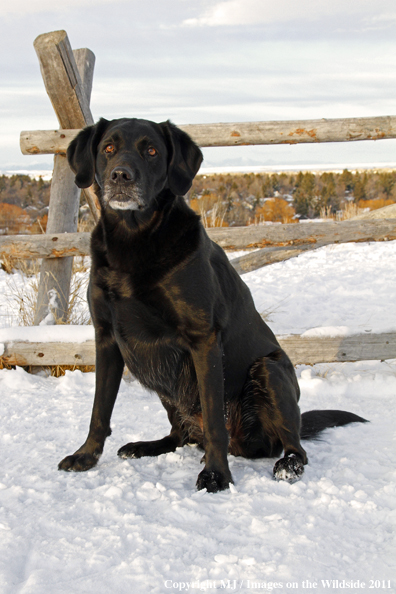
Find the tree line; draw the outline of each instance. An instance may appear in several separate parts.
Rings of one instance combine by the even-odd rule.
[[[396,171],[350,171],[346,169],[342,173],[331,172],[263,173],[197,175],[186,199],[194,210],[200,214],[205,226],[223,226],[255,224],[269,221],[286,223],[297,222],[304,218],[335,217],[345,212],[348,206],[352,204],[359,208],[378,208],[396,201]],[[0,233],[36,233],[45,232],[46,226],[51,182],[33,178],[28,175],[15,174],[10,176],[0,175]],[[83,201],[80,210],[80,218],[87,218],[88,207]]]
[[[246,225],[264,221],[283,222],[296,222],[303,218],[334,217],[352,203],[361,208],[377,208],[396,202],[396,171],[375,171],[353,172],[346,169],[341,173],[332,172],[264,173],[197,175],[188,196],[188,200],[193,209],[199,212],[208,226],[235,225]]]

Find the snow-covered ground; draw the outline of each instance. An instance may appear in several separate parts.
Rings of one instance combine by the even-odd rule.
[[[0,371],[1,443],[0,508],[0,593],[5,594],[116,594],[217,591],[262,592],[395,592],[395,456],[396,360],[298,366],[302,411],[318,408],[347,409],[368,419],[371,423],[328,430],[321,441],[304,444],[310,460],[301,481],[292,485],[271,480],[273,460],[229,459],[235,483],[229,491],[213,494],[194,490],[202,453],[194,446],[152,459],[122,460],[115,455],[118,448],[128,441],[161,437],[168,432],[168,422],[158,398],[142,389],[137,382],[122,384],[112,420],[113,431],[97,468],[82,474],[58,472],[57,462],[77,448],[86,438],[94,390],[94,375],[71,371],[59,379],[29,375],[21,369]],[[331,246],[244,275],[260,312],[267,312],[270,325],[277,334],[310,332],[331,333],[382,332],[396,330],[396,242]],[[10,277],[0,270],[0,319],[3,326],[16,325],[17,304],[10,299]],[[19,275],[13,275],[13,285],[23,286]]]

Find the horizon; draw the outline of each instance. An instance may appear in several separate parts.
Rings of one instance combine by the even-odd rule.
[[[300,172],[325,173],[342,173],[345,169],[351,172],[370,171],[376,172],[381,171],[392,171],[396,170],[396,164],[389,163],[355,164],[344,165],[340,164],[316,165],[308,164],[294,167],[290,166],[234,166],[212,167],[201,167],[195,176],[225,175],[251,174],[269,174],[286,173],[294,174]],[[0,175],[4,175],[10,177],[14,175],[25,175],[37,179],[41,176],[44,181],[51,181],[53,169],[0,169]]]

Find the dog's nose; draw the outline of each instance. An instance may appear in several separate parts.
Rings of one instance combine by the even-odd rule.
[[[115,182],[119,182],[124,183],[132,182],[135,180],[135,176],[133,172],[130,168],[120,166],[113,169],[110,175],[111,180]]]

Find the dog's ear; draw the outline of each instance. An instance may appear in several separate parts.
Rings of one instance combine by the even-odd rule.
[[[171,191],[177,196],[184,196],[190,188],[193,180],[203,160],[203,154],[199,148],[187,134],[169,121],[160,124],[167,141],[169,150],[168,167],[168,185]]]
[[[80,188],[87,188],[93,184],[95,177],[95,164],[97,147],[104,132],[108,126],[109,122],[102,117],[97,124],[82,129],[69,145],[67,151],[67,158],[71,169],[76,174],[75,181],[76,185]]]

